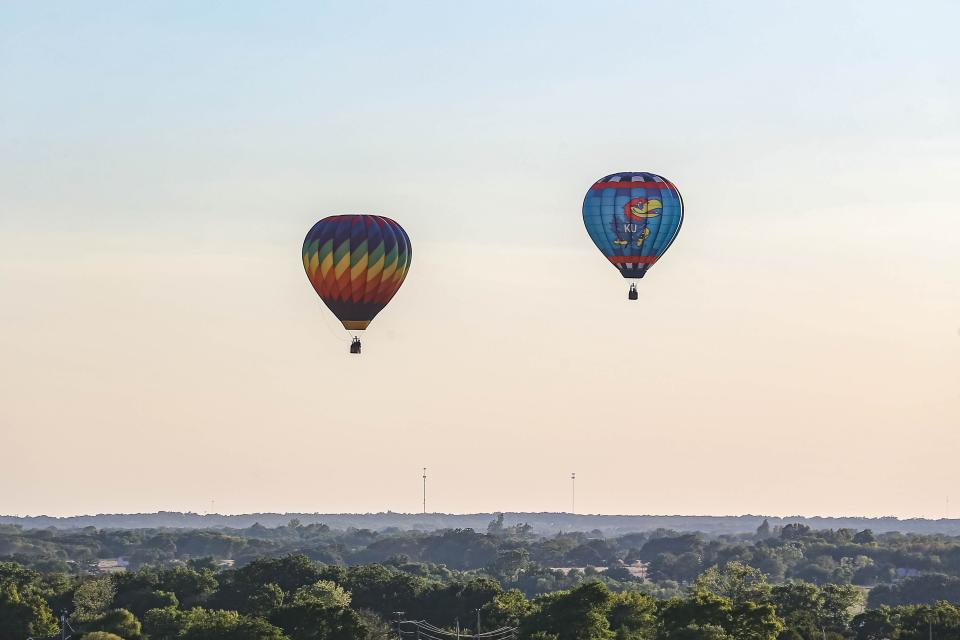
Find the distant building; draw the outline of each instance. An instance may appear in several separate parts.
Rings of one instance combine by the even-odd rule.
[[[907,568],[899,567],[901,568],[896,568],[894,581],[899,581],[908,578],[916,577],[920,575],[920,570],[913,568]]]
[[[598,572],[603,572],[608,569],[605,567],[591,567],[586,567],[549,567],[549,570],[554,571],[560,572],[564,575],[568,575],[572,571],[583,571],[588,568],[590,568]]]
[[[643,580],[647,580],[648,564],[638,560],[632,564],[624,566],[633,577]]]
[[[623,566],[630,574],[633,577],[644,581],[647,577],[648,564],[638,560],[632,564]],[[584,571],[589,569],[597,573],[603,573],[608,571],[608,567],[602,566],[588,566],[582,567],[550,567],[549,570],[561,572],[562,574],[567,575],[572,571]]]
[[[119,557],[112,559],[98,559],[95,569],[97,573],[106,574],[123,572],[127,570],[129,563],[124,557]]]

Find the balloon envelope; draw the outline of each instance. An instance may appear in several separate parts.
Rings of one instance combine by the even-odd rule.
[[[646,272],[669,248],[679,231],[683,216],[683,205],[681,196],[675,185],[665,178],[656,174],[643,172],[622,172],[603,177],[589,189],[584,199],[582,211],[584,223],[592,241],[625,278],[642,278]]]
[[[404,280],[409,269],[412,253],[409,237],[399,224],[386,217],[371,215],[337,215],[322,219],[311,228],[304,241],[302,253],[304,266],[308,279],[321,299],[349,331],[364,330],[395,295]]]

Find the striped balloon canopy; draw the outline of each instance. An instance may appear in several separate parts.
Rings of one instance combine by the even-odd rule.
[[[683,218],[683,204],[681,196],[675,185],[667,179],[656,174],[643,172],[623,172],[605,176],[592,185],[585,196],[582,209],[583,220],[590,237],[606,258],[627,278],[642,278],[667,250],[678,234]]]
[[[378,313],[389,303],[401,286],[409,269],[412,253],[409,237],[400,225],[389,218],[373,215],[351,215],[330,216],[319,221],[308,232],[304,241],[302,253],[304,267],[310,283],[325,304],[349,331],[365,330]]]

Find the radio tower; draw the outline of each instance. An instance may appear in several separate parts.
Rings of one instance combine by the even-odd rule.
[[[571,475],[571,514],[575,514],[575,471]]]
[[[426,467],[424,467],[422,476],[423,480],[423,513],[426,514],[426,481],[427,477],[426,472]]]

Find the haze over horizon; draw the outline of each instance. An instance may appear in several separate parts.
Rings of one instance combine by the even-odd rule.
[[[422,466],[429,467],[428,508],[459,513],[569,509],[569,472],[577,472],[577,512],[944,517],[949,498],[960,516],[960,294],[960,100],[957,2],[931,2],[920,12],[903,3],[614,3],[604,12],[574,2],[435,5],[358,2],[324,6],[294,0],[280,4],[6,4],[0,15],[0,370],[0,513],[57,515],[217,509],[231,513],[419,511]],[[347,354],[347,336],[306,283],[299,255],[303,235],[317,219],[346,211],[384,214],[403,224],[414,246],[411,272],[397,296],[366,333],[362,358]],[[686,220],[674,247],[640,284],[639,303],[625,301],[626,284],[595,250],[580,220],[583,194],[593,181],[615,171],[653,171],[674,180],[684,197]],[[630,37],[610,37],[613,23],[637,25]]]
[[[776,514],[754,513],[725,514],[643,513],[572,513],[568,511],[501,510],[464,512],[450,511],[429,511],[425,513],[414,511],[395,511],[387,509],[379,511],[351,512],[288,511],[254,511],[222,513],[218,511],[211,512],[197,511],[169,511],[165,510],[132,512],[75,513],[54,515],[41,513],[25,514],[3,513],[0,517],[21,518],[58,518],[62,519],[107,516],[128,516],[155,515],[161,513],[177,513],[191,516],[208,517],[232,517],[265,514],[284,516],[288,515],[339,516],[366,516],[384,514],[413,517],[474,516],[484,515],[538,513],[589,518],[595,517],[706,518],[738,518],[749,517],[778,519],[883,519],[941,521],[960,521],[960,516],[953,517],[948,514],[941,517],[910,516],[904,517],[889,514],[868,516],[855,514]]]

